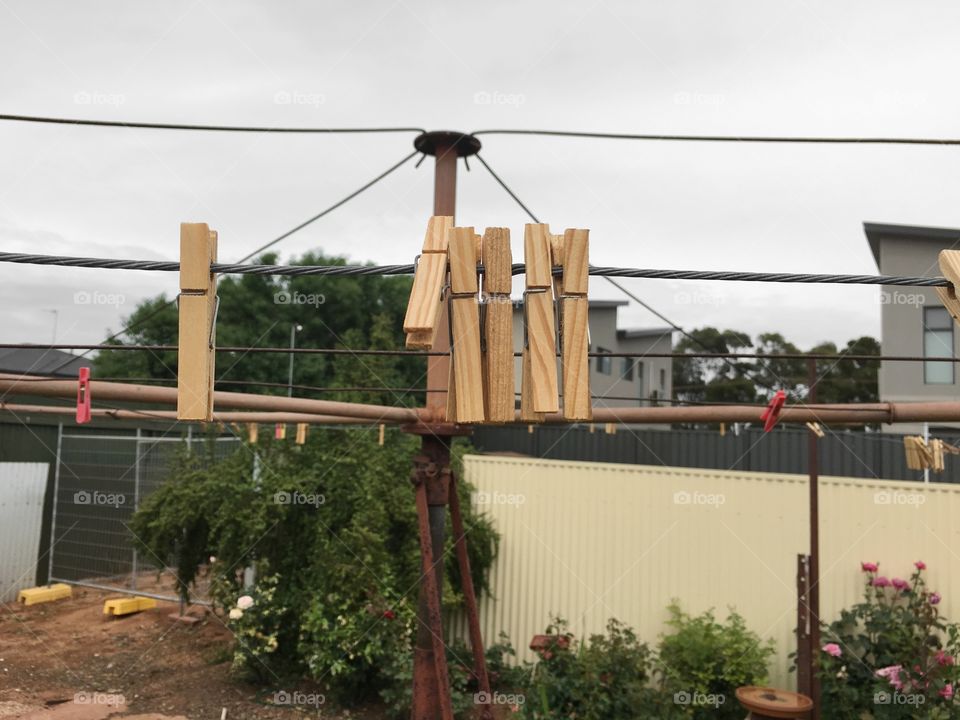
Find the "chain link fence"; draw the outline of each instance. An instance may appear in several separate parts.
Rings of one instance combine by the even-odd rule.
[[[50,582],[59,582],[174,601],[180,600],[176,587],[176,575],[172,568],[157,570],[155,559],[139,557],[129,523],[140,503],[168,480],[179,453],[201,453],[206,462],[212,463],[226,458],[238,448],[240,441],[234,437],[172,437],[147,435],[138,429],[136,435],[108,435],[72,434],[61,430],[58,436],[48,566]],[[201,582],[191,592],[191,602],[206,602],[206,589]]]

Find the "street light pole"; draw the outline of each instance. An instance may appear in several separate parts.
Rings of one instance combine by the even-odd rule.
[[[295,343],[296,333],[303,329],[302,325],[295,323],[291,325],[290,336],[290,347],[288,377],[288,397],[292,397],[293,391],[294,354],[292,351],[295,349]]]

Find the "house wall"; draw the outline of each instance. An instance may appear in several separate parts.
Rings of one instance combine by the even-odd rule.
[[[923,356],[924,352],[923,311],[924,307],[942,307],[934,288],[883,286],[881,301],[881,342],[883,355]],[[953,384],[925,384],[924,379],[924,362],[882,362],[879,374],[879,393],[883,401],[928,401],[960,399],[960,368],[956,368]],[[914,275],[934,277],[940,275],[937,258],[938,252],[945,248],[945,241],[913,238],[882,238],[880,245],[880,268],[884,275]],[[899,424],[893,427],[898,431],[919,432],[920,425]],[[960,328],[954,326],[954,356],[960,348]]]

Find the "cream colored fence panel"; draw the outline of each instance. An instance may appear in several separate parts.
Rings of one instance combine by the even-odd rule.
[[[579,637],[602,630],[609,617],[627,622],[652,646],[663,631],[669,602],[676,597],[684,609],[695,614],[713,606],[721,617],[733,606],[761,636],[775,639],[778,653],[771,665],[771,681],[786,686],[794,685],[787,655],[795,649],[796,597],[796,556],[808,550],[806,476],[477,456],[465,460],[466,478],[477,487],[473,505],[491,516],[502,537],[500,554],[492,573],[492,596],[479,601],[484,637],[493,642],[501,630],[507,633],[523,658],[532,659],[527,647],[532,636],[543,631],[553,613],[565,617]],[[916,558],[929,564],[931,584],[944,594],[944,611],[960,620],[960,588],[950,572],[960,558],[957,515],[960,511],[960,487],[823,477],[821,481],[821,587],[823,616],[830,618],[862,593],[859,560],[881,560],[884,571],[907,576]],[[455,623],[454,632],[465,635],[462,618]]]
[[[11,602],[16,599],[19,589],[35,586],[40,540],[44,496],[48,474],[48,463],[5,462],[0,464],[0,602]]]

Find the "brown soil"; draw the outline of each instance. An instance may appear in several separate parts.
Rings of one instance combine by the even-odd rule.
[[[272,705],[275,690],[242,683],[230,677],[231,634],[218,617],[197,606],[190,611],[201,620],[191,625],[169,618],[180,609],[173,603],[159,603],[156,609],[117,618],[103,615],[103,600],[120,595],[74,587],[74,598],[26,607],[10,603],[0,607],[0,717],[34,720],[95,720],[121,717],[127,720],[219,720],[226,708],[226,720],[265,720],[321,717],[334,719],[381,720],[385,716],[377,709],[343,710],[329,705]],[[322,690],[306,687],[284,689],[305,698]]]

